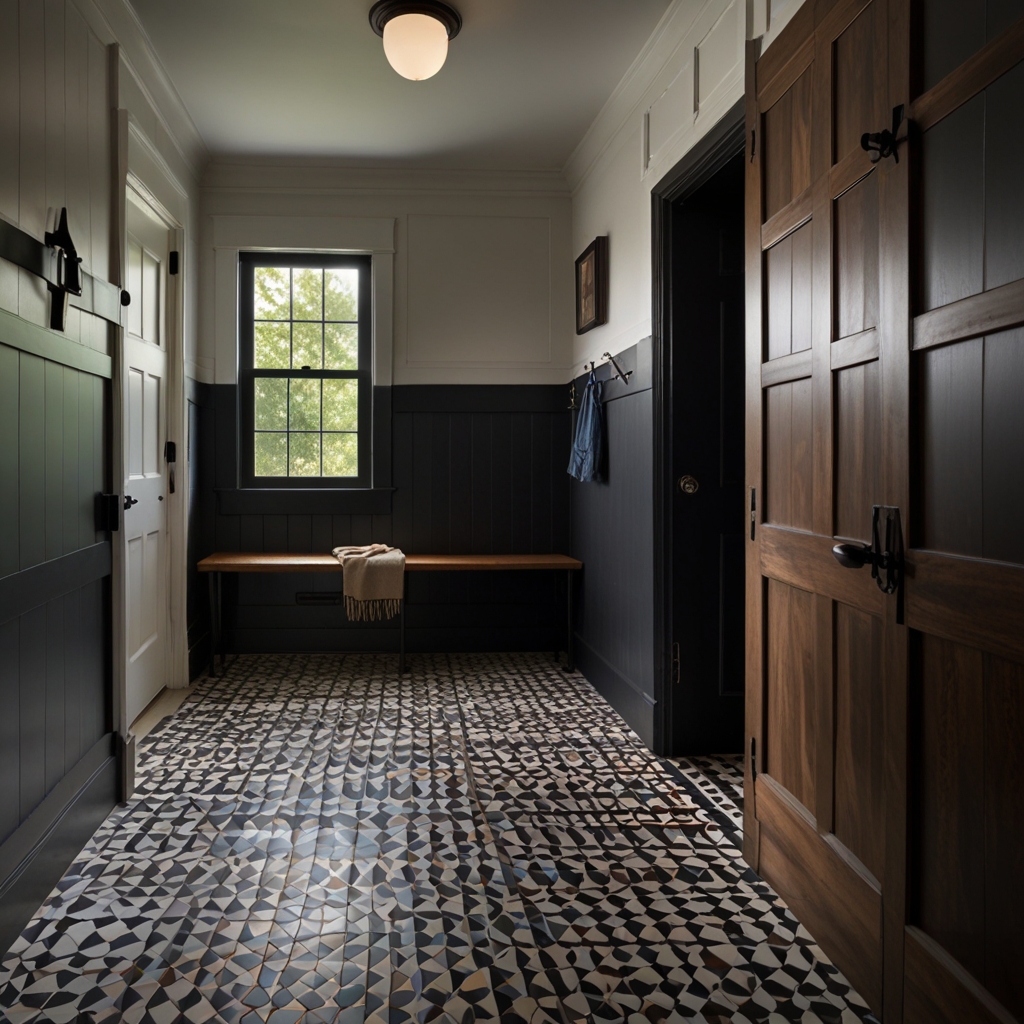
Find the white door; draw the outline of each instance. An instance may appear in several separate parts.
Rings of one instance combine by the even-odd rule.
[[[137,194],[129,188],[127,207],[128,251],[128,289],[131,299],[127,312],[123,358],[124,478],[125,583],[127,648],[126,722],[131,724],[168,682],[165,653],[168,612],[168,533],[167,466],[164,449],[166,434],[167,319],[166,284],[169,244],[169,230]]]

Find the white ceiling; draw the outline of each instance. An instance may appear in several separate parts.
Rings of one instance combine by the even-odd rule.
[[[465,168],[560,170],[662,17],[670,0],[453,0],[463,17],[462,33],[451,43],[447,63],[435,79],[410,83],[392,71],[367,18],[370,0],[130,0],[212,155],[321,156],[350,162]]]

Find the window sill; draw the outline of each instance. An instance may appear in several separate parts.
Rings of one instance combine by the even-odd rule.
[[[221,515],[267,515],[312,514],[386,515],[391,513],[394,488],[344,489],[312,488],[300,489],[265,488],[261,489],[216,489],[218,508]]]

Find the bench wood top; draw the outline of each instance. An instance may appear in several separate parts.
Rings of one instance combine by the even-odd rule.
[[[406,571],[481,571],[504,570],[580,570],[583,562],[562,554],[457,555],[412,555],[406,554]],[[331,554],[265,553],[232,553],[222,552],[210,555],[200,561],[197,567],[199,572],[264,573],[333,572],[342,570],[341,563]]]

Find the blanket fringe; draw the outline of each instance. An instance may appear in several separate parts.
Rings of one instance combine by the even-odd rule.
[[[401,611],[401,599],[361,600],[345,595],[345,607],[347,618],[351,621],[379,621],[393,618],[399,615]]]

